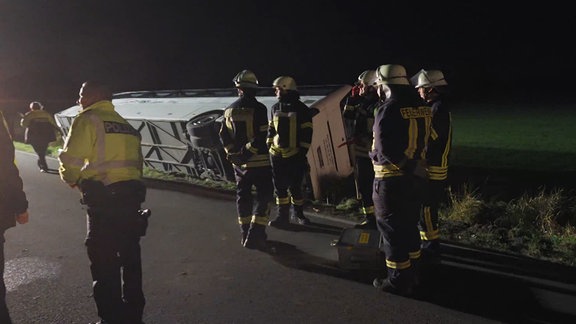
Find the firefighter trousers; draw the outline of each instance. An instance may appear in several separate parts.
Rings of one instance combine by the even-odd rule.
[[[438,225],[439,219],[439,215],[438,215],[440,204],[446,200],[446,180],[429,180],[426,186],[420,218],[418,223],[423,248],[430,248],[437,249],[440,236]]]
[[[418,223],[426,181],[426,179],[412,175],[403,175],[385,178],[378,178],[374,180],[373,197],[377,226],[382,238],[382,251],[385,255],[389,281],[395,286],[402,289],[411,288],[415,279],[411,261],[417,261],[420,256],[420,237],[418,227]]]
[[[292,202],[298,202],[300,207],[302,206],[303,198],[303,193],[302,186],[307,170],[307,161],[298,155],[288,158],[280,158],[272,157],[273,179],[276,197],[282,201],[287,199],[291,196]]]
[[[236,194],[237,198],[236,203],[239,218],[251,218],[252,216],[268,218],[270,211],[270,207],[274,199],[273,194],[274,189],[272,179],[272,172],[271,167],[257,167],[244,169],[234,165],[236,185],[237,183]],[[252,191],[253,186],[256,190],[255,200]],[[264,223],[266,225],[267,219]]]

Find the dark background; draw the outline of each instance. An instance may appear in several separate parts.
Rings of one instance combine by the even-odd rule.
[[[352,83],[362,71],[390,63],[403,64],[411,76],[422,68],[436,68],[444,71],[455,99],[494,102],[571,102],[571,84],[576,80],[574,17],[570,10],[542,2],[530,7],[526,3],[508,8],[483,2],[468,2],[362,1],[172,1],[0,0],[0,100],[68,100],[73,104],[81,83],[89,78],[108,81],[116,92],[135,90],[231,87],[233,75],[245,68],[254,70],[263,86],[269,86],[274,78],[284,74],[293,76],[300,85]]]

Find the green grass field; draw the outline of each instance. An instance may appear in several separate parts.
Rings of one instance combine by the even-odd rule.
[[[452,166],[478,167],[492,169],[505,169],[551,171],[576,171],[576,140],[576,114],[567,106],[532,107],[484,105],[468,105],[464,107],[454,107],[452,114],[453,126],[453,135]]]

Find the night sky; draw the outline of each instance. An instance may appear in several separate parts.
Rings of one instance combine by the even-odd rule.
[[[135,90],[231,87],[234,74],[247,67],[256,73],[262,86],[269,86],[274,78],[284,74],[293,76],[300,85],[352,83],[362,71],[391,63],[403,64],[411,76],[422,68],[437,68],[444,71],[456,98],[489,101],[509,100],[518,102],[539,100],[554,101],[570,97],[571,85],[576,77],[575,16],[565,8],[545,8],[543,1],[533,8],[524,3],[513,9],[481,2],[459,1],[446,5],[437,0],[420,3],[413,1],[248,1],[182,1],[0,0],[0,99],[35,99],[75,98],[81,83],[89,78],[108,81],[115,92]]]

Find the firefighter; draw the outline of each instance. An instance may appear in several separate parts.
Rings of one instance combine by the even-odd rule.
[[[355,228],[370,229],[376,229],[376,222],[374,214],[374,207],[372,197],[372,189],[374,178],[374,172],[372,162],[368,154],[371,148],[373,139],[372,128],[374,121],[374,111],[379,99],[376,89],[376,70],[366,70],[359,75],[357,83],[352,89],[351,94],[348,98],[343,110],[343,115],[347,128],[348,138],[347,142],[355,164],[355,172],[354,172],[357,197],[361,202],[362,206],[362,213],[365,218],[363,222],[355,226]]]
[[[4,254],[5,234],[6,230],[19,224],[26,224],[29,219],[27,198],[23,188],[23,183],[16,165],[15,164],[15,151],[12,139],[5,118],[0,110],[0,211],[0,323],[7,324],[12,323],[6,301],[6,286],[4,280],[4,271],[5,261]],[[24,272],[28,269],[21,269],[20,271]]]
[[[141,138],[139,132],[115,111],[112,102],[112,94],[106,85],[93,81],[86,81],[80,88],[78,104],[83,108],[73,121],[59,157],[60,166],[59,171],[61,179],[71,187],[80,189],[82,196],[81,202],[87,206],[87,234],[85,242],[93,283],[93,295],[99,316],[104,323],[141,323],[145,302],[142,286],[142,273],[140,239],[145,233],[147,225],[147,219],[140,209],[141,203],[145,201],[146,189],[142,181],[143,158],[141,150]]]
[[[265,249],[267,236],[265,230],[269,220],[270,207],[273,201],[273,188],[271,164],[267,146],[268,114],[267,107],[256,99],[256,93],[258,89],[258,81],[255,74],[249,70],[243,70],[236,75],[233,80],[234,84],[237,89],[239,98],[224,110],[224,118],[219,133],[220,140],[226,153],[227,160],[231,162],[233,166],[237,186],[236,193],[237,197],[236,201],[238,218],[241,234],[241,244],[245,247],[253,249]],[[252,192],[253,186],[256,190],[255,207]]]
[[[270,226],[281,228],[289,226],[291,217],[295,223],[303,225],[311,224],[309,219],[304,216],[304,200],[302,186],[308,167],[306,155],[311,143],[313,130],[312,125],[312,117],[316,112],[302,102],[294,79],[289,76],[280,76],[273,81],[273,86],[278,101],[272,107],[267,140],[272,163],[277,209],[277,217],[270,222]],[[291,205],[293,214],[290,218]]]
[[[48,168],[46,160],[46,154],[49,143],[55,141],[57,137],[56,136],[60,131],[53,117],[49,112],[45,111],[43,105],[39,102],[35,101],[30,103],[28,112],[22,116],[20,123],[23,128],[25,128],[25,143],[30,144],[33,148],[38,157],[37,164],[41,172],[46,172]]]
[[[416,90],[410,86],[405,69],[402,65],[388,64],[377,68],[377,90],[382,102],[377,108],[373,129],[374,135],[373,147],[370,153],[375,173],[373,196],[377,226],[382,238],[382,251],[385,255],[387,276],[383,279],[377,277],[373,282],[374,286],[383,291],[406,296],[411,295],[418,280],[416,266],[420,256],[420,240],[418,222],[426,180],[425,157],[425,148],[428,140],[432,115],[430,107],[424,105]]]
[[[438,70],[422,70],[412,78],[421,97],[432,109],[432,130],[426,151],[426,156],[429,180],[419,223],[420,235],[422,241],[421,245],[423,256],[437,261],[440,255],[439,246],[440,237],[438,226],[438,210],[441,203],[446,200],[446,193],[448,173],[448,168],[452,137],[451,114],[449,106],[445,104],[445,98],[447,94],[447,83],[442,72]]]

